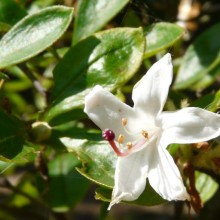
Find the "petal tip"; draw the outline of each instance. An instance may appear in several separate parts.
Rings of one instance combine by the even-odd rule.
[[[172,64],[172,58],[170,53],[166,53],[168,54],[164,55],[163,60],[168,64]]]

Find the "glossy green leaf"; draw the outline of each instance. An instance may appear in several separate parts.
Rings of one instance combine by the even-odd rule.
[[[64,137],[59,140],[67,147],[67,149],[71,152],[72,152],[78,156],[82,162],[83,166],[82,168],[77,170],[84,176],[100,185],[106,186],[107,187],[112,188],[114,183],[114,170],[116,159],[116,157],[114,153],[107,143],[104,141],[96,142],[98,141],[89,141],[85,139],[76,139],[68,137]]]
[[[82,168],[78,168],[78,171],[83,175],[89,179],[102,186],[96,192],[96,198],[105,201],[109,201],[111,196],[111,192],[114,185],[114,173],[116,161],[117,158],[113,151],[105,141],[95,141],[90,138],[92,140],[82,139],[84,138],[79,139],[75,139],[70,137],[63,137],[59,139],[67,148],[69,151],[74,153],[82,162]],[[138,200],[131,202],[132,204],[147,205],[155,205],[160,204],[165,202],[150,186],[148,183],[143,194],[139,198]]]
[[[7,33],[3,37],[0,41],[0,69],[14,64],[19,63],[32,57],[43,51],[45,49],[53,44],[64,32],[67,28],[72,18],[73,11],[72,8],[61,6],[56,6],[44,9],[34,14],[27,16],[19,22]]]
[[[161,23],[156,23],[150,26],[145,29],[147,45],[144,56],[146,58],[152,56],[156,54],[160,51],[165,49],[173,45],[176,41],[180,39],[184,33],[184,29],[177,25],[171,23],[159,22]]]
[[[26,16],[27,12],[14,0],[1,0],[0,3],[0,21],[8,24],[13,25],[25,16]]]
[[[58,212],[65,212],[71,208],[75,205],[82,199],[85,194],[87,190],[89,185],[87,180],[76,171],[75,168],[80,163],[78,159],[71,154],[61,154],[50,162],[48,166],[50,179],[49,185],[48,200],[53,209]]]
[[[54,89],[52,93],[52,105],[46,116],[46,120],[48,121],[56,116],[72,110],[83,105],[85,95],[97,84],[101,85],[107,89],[112,90],[125,83],[132,77],[139,67],[141,63],[145,46],[145,41],[142,30],[141,28],[115,28],[115,29],[104,31],[96,34],[81,41],[70,49],[61,61],[56,67],[54,71],[54,78],[55,82]]]
[[[175,89],[185,89],[190,86],[191,89],[204,88],[208,85],[213,82],[220,73],[219,71],[220,67],[220,43],[219,39],[220,31],[220,23],[216,24],[201,34],[190,46],[187,50],[185,54],[176,79],[174,86]],[[199,84],[195,86],[198,82]]]
[[[76,15],[74,27],[74,35],[73,40],[74,44],[78,42],[80,40],[90,35],[99,30],[111,19],[130,1],[128,0],[110,0],[112,1],[106,0],[96,0],[90,1],[86,0],[82,0],[78,2],[78,7],[76,11]]]
[[[144,191],[138,199],[134,201],[128,202],[125,203],[140,205],[149,206],[158,205],[166,202],[166,200],[163,200],[153,189],[150,185],[148,181],[147,182],[146,187]],[[96,195],[95,197],[96,199],[108,202],[110,202],[111,198],[112,190],[104,187],[101,187],[96,190]]]
[[[218,188],[218,185],[216,181],[215,181],[209,176],[208,175],[197,171],[196,174],[196,187],[199,192],[203,203],[205,203],[207,201],[214,195]]]
[[[24,142],[24,126],[21,121],[20,121],[15,118],[10,116],[4,112],[5,111],[0,110],[0,119],[1,117],[0,124],[0,155],[6,158],[11,159],[15,157],[22,151]]]

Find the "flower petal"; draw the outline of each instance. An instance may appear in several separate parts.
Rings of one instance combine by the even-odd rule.
[[[107,128],[113,130],[115,134],[120,134],[123,128],[121,124],[121,122],[122,118],[130,114],[131,116],[133,113],[133,109],[119,100],[112,94],[101,87],[102,86],[96,85],[93,89],[85,98],[85,106],[84,111],[89,117],[97,126],[103,130]]]
[[[186,144],[189,143],[196,143],[209,140],[219,136],[220,134],[220,115],[209,111],[198,108],[190,107],[189,108],[185,108],[175,112],[163,112],[160,116],[160,121],[163,131],[161,137],[161,144],[165,147],[172,143]]]
[[[189,200],[190,198],[183,183],[183,181],[179,171],[173,159],[167,150],[160,146],[155,148],[154,159],[154,160],[151,164],[151,168],[150,168],[148,176],[150,185],[151,185],[158,194],[163,198],[170,201],[173,200]]]
[[[147,146],[147,147],[126,157],[119,157],[117,161],[115,175],[115,184],[112,195],[112,200],[110,204],[109,209],[115,204],[116,204],[123,200],[126,201],[132,201],[137,199],[141,194],[144,190],[145,188],[149,165],[148,161],[150,157],[151,153],[150,152],[152,148],[152,146]]]
[[[138,111],[142,113],[146,118],[146,115],[150,116],[153,118],[155,118],[157,114],[161,112],[163,108],[166,101],[170,85],[172,81],[173,73],[172,66],[172,62],[171,55],[168,53],[151,67],[146,74],[134,87],[133,91],[132,98],[134,102],[134,107],[135,111]]]

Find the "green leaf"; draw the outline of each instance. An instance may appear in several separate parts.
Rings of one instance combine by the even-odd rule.
[[[92,34],[98,30],[99,30],[111,19],[130,1],[128,0],[110,0],[112,1],[106,0],[96,0],[90,1],[86,0],[82,0],[78,2],[78,6],[76,11],[76,15],[74,27],[74,35],[73,40],[74,44],[78,42],[80,40],[87,37]]]
[[[99,141],[101,142],[93,141],[89,141],[85,139],[76,139],[68,137],[63,137],[59,140],[67,147],[68,151],[72,152],[78,156],[82,162],[83,166],[83,167],[79,169],[80,168],[76,169],[83,175],[97,184],[112,188],[114,183],[114,169],[116,158],[115,154],[106,142],[107,141]]]
[[[16,1],[12,0],[1,0],[0,3],[0,21],[8,24],[13,25],[25,16],[26,16],[27,13],[26,12]]]
[[[185,54],[176,79],[174,86],[175,89],[185,89],[189,87],[192,89],[204,88],[214,81],[219,74],[220,62],[220,43],[219,39],[220,31],[220,23],[216,24],[201,34],[190,46],[187,50]],[[195,86],[198,82],[199,84]]]
[[[87,180],[76,171],[75,168],[80,162],[71,154],[61,154],[51,161],[50,162],[48,167],[49,169],[49,175],[50,179],[49,184],[48,200],[54,211],[61,212],[66,212],[75,205],[82,199],[85,194],[87,190],[89,185]]]
[[[203,203],[207,202],[210,198],[214,195],[218,188],[218,185],[216,181],[215,181],[209,176],[208,175],[197,171],[196,174],[196,187],[199,192]]]
[[[10,161],[13,162],[21,164],[25,163],[34,162],[35,159],[37,155],[36,152],[40,150],[40,147],[37,145],[35,145],[31,143],[25,143],[22,148],[22,150]]]
[[[27,16],[15,25],[8,33],[4,35],[0,42],[0,68],[2,68],[15,64],[19,63],[32,57],[43,51],[45,49],[53,44],[64,32],[67,28],[72,18],[73,11],[72,8],[61,6],[54,6],[40,11],[34,14]]]
[[[208,110],[214,112],[218,111],[220,108],[220,90],[219,90],[215,93],[217,94],[208,94],[204,96],[203,96],[194,102],[193,102],[191,106],[203,108]]]
[[[0,155],[0,174],[4,173],[6,170],[13,166],[14,163],[10,162],[7,162],[3,160],[2,159]]]
[[[102,85],[105,89],[112,90],[125,83],[132,77],[139,67],[141,63],[145,46],[145,41],[142,30],[141,28],[115,28],[115,29],[104,31],[96,34],[81,41],[70,49],[61,61],[56,67],[54,71],[54,78],[55,82],[54,89],[52,93],[52,105],[44,120],[49,121],[56,116],[82,106],[84,102],[85,95],[87,95],[96,84]]]
[[[4,79],[2,80],[8,80],[9,78],[7,75],[1,72],[0,73],[0,80]]]
[[[87,178],[98,184],[103,186],[96,191],[96,198],[105,201],[110,201],[111,195],[111,191],[114,185],[114,174],[116,161],[117,157],[109,146],[109,144],[104,141],[95,141],[84,139],[76,139],[69,137],[64,137],[59,139],[67,148],[71,152],[77,155],[77,156],[82,162],[82,168],[76,169],[83,175]],[[160,204],[165,202],[150,186],[147,182],[146,188],[142,195],[140,196],[138,200],[131,202],[132,204],[145,205],[155,205]]]
[[[214,98],[214,99],[209,105],[207,108],[209,111],[215,112],[219,110],[220,108],[220,90],[218,90],[215,95]]]
[[[194,84],[192,88],[195,90],[204,89],[208,87],[217,80],[217,79],[220,74],[220,61],[219,59],[219,64],[217,64],[214,68],[207,72],[205,76],[200,80]]]
[[[147,182],[146,187],[144,191],[137,200],[129,202],[125,202],[125,203],[132,204],[148,206],[158,205],[166,202],[166,200],[162,199],[154,190],[150,185],[148,181]],[[96,189],[96,194],[95,198],[106,202],[110,202],[111,198],[112,190],[104,187],[98,187],[100,188]]]
[[[156,54],[160,51],[165,49],[173,45],[176,41],[180,39],[184,33],[184,29],[180,27],[177,25],[171,23],[159,22],[161,23],[156,23],[150,26],[145,29],[147,45],[144,56],[146,58],[152,56]]]
[[[24,126],[22,122],[15,118],[10,116],[4,112],[5,111],[0,110],[0,119],[1,117],[0,124],[0,155],[6,158],[11,159],[13,158],[22,151],[24,142],[24,134],[25,136],[24,130]]]

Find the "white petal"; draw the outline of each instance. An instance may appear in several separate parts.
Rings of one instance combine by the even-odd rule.
[[[123,200],[126,201],[132,201],[137,199],[145,189],[147,173],[148,173],[150,152],[152,148],[152,147],[148,146],[140,151],[134,153],[126,157],[119,157],[117,161],[115,175],[115,185],[113,190],[112,199],[109,208],[110,209],[112,205],[116,204]]]
[[[184,144],[191,143],[195,143],[209,140],[219,136],[220,134],[220,115],[215,113],[198,108],[191,107],[189,108],[185,108],[175,112],[163,112],[160,117],[161,117],[161,126],[163,130],[161,138],[161,142],[165,148],[167,146],[171,143],[180,143],[178,144],[186,143]]]
[[[134,106],[135,110],[140,112],[144,115],[152,116],[154,119],[156,115],[161,112],[163,108],[166,101],[170,85],[172,81],[173,73],[172,62],[171,55],[168,53],[151,67],[146,74],[135,86],[133,90],[132,98],[134,102]]]
[[[150,168],[148,176],[150,185],[151,185],[158,194],[163,198],[170,201],[173,200],[188,200],[190,199],[185,187],[183,183],[183,181],[179,171],[171,156],[168,152],[167,150],[160,146],[155,148],[154,160],[151,164],[151,168]]]
[[[118,135],[122,133],[123,129],[121,122],[122,118],[127,117],[134,114],[134,112],[132,108],[122,102],[109,92],[105,90],[100,86],[95,86],[91,92],[85,97],[85,106],[84,111],[95,124],[102,130],[108,128],[112,130]]]
[[[145,125],[139,115],[136,114],[133,108],[125,104],[118,99],[112,94],[101,87],[102,86],[97,85],[93,89],[85,98],[85,106],[84,111],[95,124],[102,130],[107,128],[113,130],[117,138],[120,134],[124,135],[124,139],[125,143],[133,140],[137,138],[137,134],[141,132]],[[127,133],[122,125],[122,118],[126,118],[128,120],[126,128],[131,132]]]

